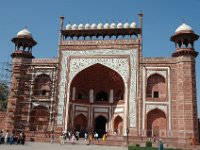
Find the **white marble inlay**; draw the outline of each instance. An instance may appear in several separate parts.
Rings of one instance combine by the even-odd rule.
[[[114,110],[114,114],[115,113],[123,112],[124,110],[124,108],[115,108]]]
[[[108,112],[108,108],[96,108],[95,107],[94,112],[106,112],[107,113]]]
[[[156,70],[155,70],[151,69],[153,70],[147,69],[147,78],[152,75],[155,74],[159,74],[162,75],[165,79],[166,77],[166,71]],[[159,69],[159,68],[158,67],[158,69]]]
[[[167,114],[167,106],[165,105],[146,105],[146,114],[148,114],[148,112],[152,111],[150,110],[158,109],[162,110],[165,114],[166,116]]]
[[[75,110],[82,111],[88,111],[88,107],[81,106],[77,106],[76,105]]]
[[[78,73],[86,68],[98,63],[106,66],[117,72],[123,79],[123,81],[127,83],[130,79],[130,95],[128,96],[130,100],[129,101],[129,117],[130,127],[136,127],[136,80],[137,66],[136,68],[137,62],[137,49],[122,50],[110,49],[104,49],[100,50],[94,50],[72,51],[62,51],[62,55],[61,66],[62,67],[61,74],[61,79],[59,85],[59,89],[58,104],[60,107],[58,110],[58,115],[57,122],[58,124],[62,124],[63,119],[64,101],[66,97],[67,99],[68,104],[69,96],[70,84],[73,79]],[[71,58],[69,61],[69,56],[84,56],[84,58]],[[130,58],[130,63],[127,57],[124,58],[116,57],[117,55],[124,56],[129,56]],[[67,97],[65,96],[65,90],[67,90],[67,94],[66,92]],[[66,106],[66,113],[68,113],[68,109]],[[131,73],[128,72],[131,67]],[[96,56],[94,57],[86,57],[88,56]],[[102,57],[100,56],[110,56],[108,57]],[[131,75],[131,78],[129,79],[129,75]],[[67,123],[67,117],[66,119],[65,117],[66,121]]]

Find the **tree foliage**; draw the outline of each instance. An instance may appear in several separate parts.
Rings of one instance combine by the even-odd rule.
[[[7,82],[1,81],[0,84],[0,111],[5,111],[6,109],[7,101],[9,92],[9,88],[7,84],[5,83]]]

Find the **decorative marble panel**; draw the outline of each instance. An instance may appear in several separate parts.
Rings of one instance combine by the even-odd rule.
[[[78,106],[77,107],[76,105],[75,110],[82,111],[88,111],[88,107]]]
[[[108,108],[96,108],[95,107],[94,112],[108,112]]]
[[[123,112],[124,110],[124,108],[115,108],[114,110],[114,114],[115,113]]]
[[[165,79],[166,77],[166,71],[156,70],[147,69],[147,78],[152,75],[156,73],[162,75]],[[159,68],[158,67],[158,69],[159,69]]]
[[[62,124],[63,120],[64,100],[65,98],[67,98],[67,103],[69,100],[69,94],[70,86],[71,82],[76,75],[81,71],[97,63],[101,64],[110,68],[118,73],[122,77],[124,82],[126,83],[130,80],[130,92],[127,101],[129,101],[129,113],[130,127],[135,127],[136,125],[136,89],[137,57],[137,49],[120,50],[118,49],[106,49],[98,50],[100,49],[96,50],[92,50],[70,51],[62,51],[61,70],[61,78],[59,86],[58,105],[58,115],[57,122],[58,124]],[[74,58],[71,56],[80,56],[83,58]],[[67,94],[66,92],[67,97],[66,97],[65,96],[65,90],[67,90]],[[68,112],[68,107],[66,107],[66,112]],[[102,57],[100,56],[110,56],[108,57]],[[119,56],[127,56],[125,57],[117,57]],[[87,57],[89,56],[96,56],[94,57]],[[65,117],[66,121],[67,123],[67,117],[66,119]],[[130,63],[129,61],[130,58]]]
[[[162,110],[167,116],[167,106],[165,105],[146,105],[146,113],[147,115],[149,111],[150,112],[152,110],[157,109],[155,108]]]

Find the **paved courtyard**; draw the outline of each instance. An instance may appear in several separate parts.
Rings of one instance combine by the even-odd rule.
[[[119,147],[113,146],[95,145],[87,145],[83,142],[80,142],[74,145],[73,145],[69,143],[63,144],[65,145],[60,145],[59,143],[55,143],[51,144],[52,143],[33,142],[27,142],[24,146],[20,145],[6,145],[4,144],[0,145],[0,150],[126,150],[129,148],[122,146],[117,146]]]

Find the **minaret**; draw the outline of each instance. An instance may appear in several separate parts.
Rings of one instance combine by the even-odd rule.
[[[31,62],[34,57],[32,54],[32,47],[36,45],[37,43],[33,38],[31,33],[25,28],[17,33],[17,36],[11,39],[13,40],[11,40],[15,45],[15,51],[10,55],[13,59],[12,66],[12,77],[11,81],[10,92],[7,107],[7,120],[5,124],[7,129],[12,130],[18,128],[16,127],[21,125],[17,124],[23,119],[21,118],[26,118],[21,115],[22,111],[21,109],[23,106],[22,102],[24,102],[27,98],[24,93],[29,90],[30,83],[26,81],[30,81],[31,79],[30,71],[28,71],[30,67]],[[26,113],[27,112],[23,112],[25,115]]]
[[[174,58],[176,62],[176,70],[175,68],[176,75],[172,78],[174,78],[174,82],[176,82],[176,91],[171,91],[175,95],[172,99],[172,108],[176,108],[176,110],[172,110],[173,121],[171,122],[175,122],[178,124],[172,124],[172,128],[177,131],[178,142],[181,143],[187,142],[189,137],[193,138],[194,137],[198,140],[198,131],[197,108],[196,85],[196,78],[195,63],[195,59],[198,54],[199,53],[195,51],[194,46],[195,41],[197,41],[199,37],[198,35],[194,33],[194,32],[190,26],[184,23],[176,29],[175,33],[176,34],[171,37],[171,42],[172,40],[175,44],[175,51],[172,55]]]

